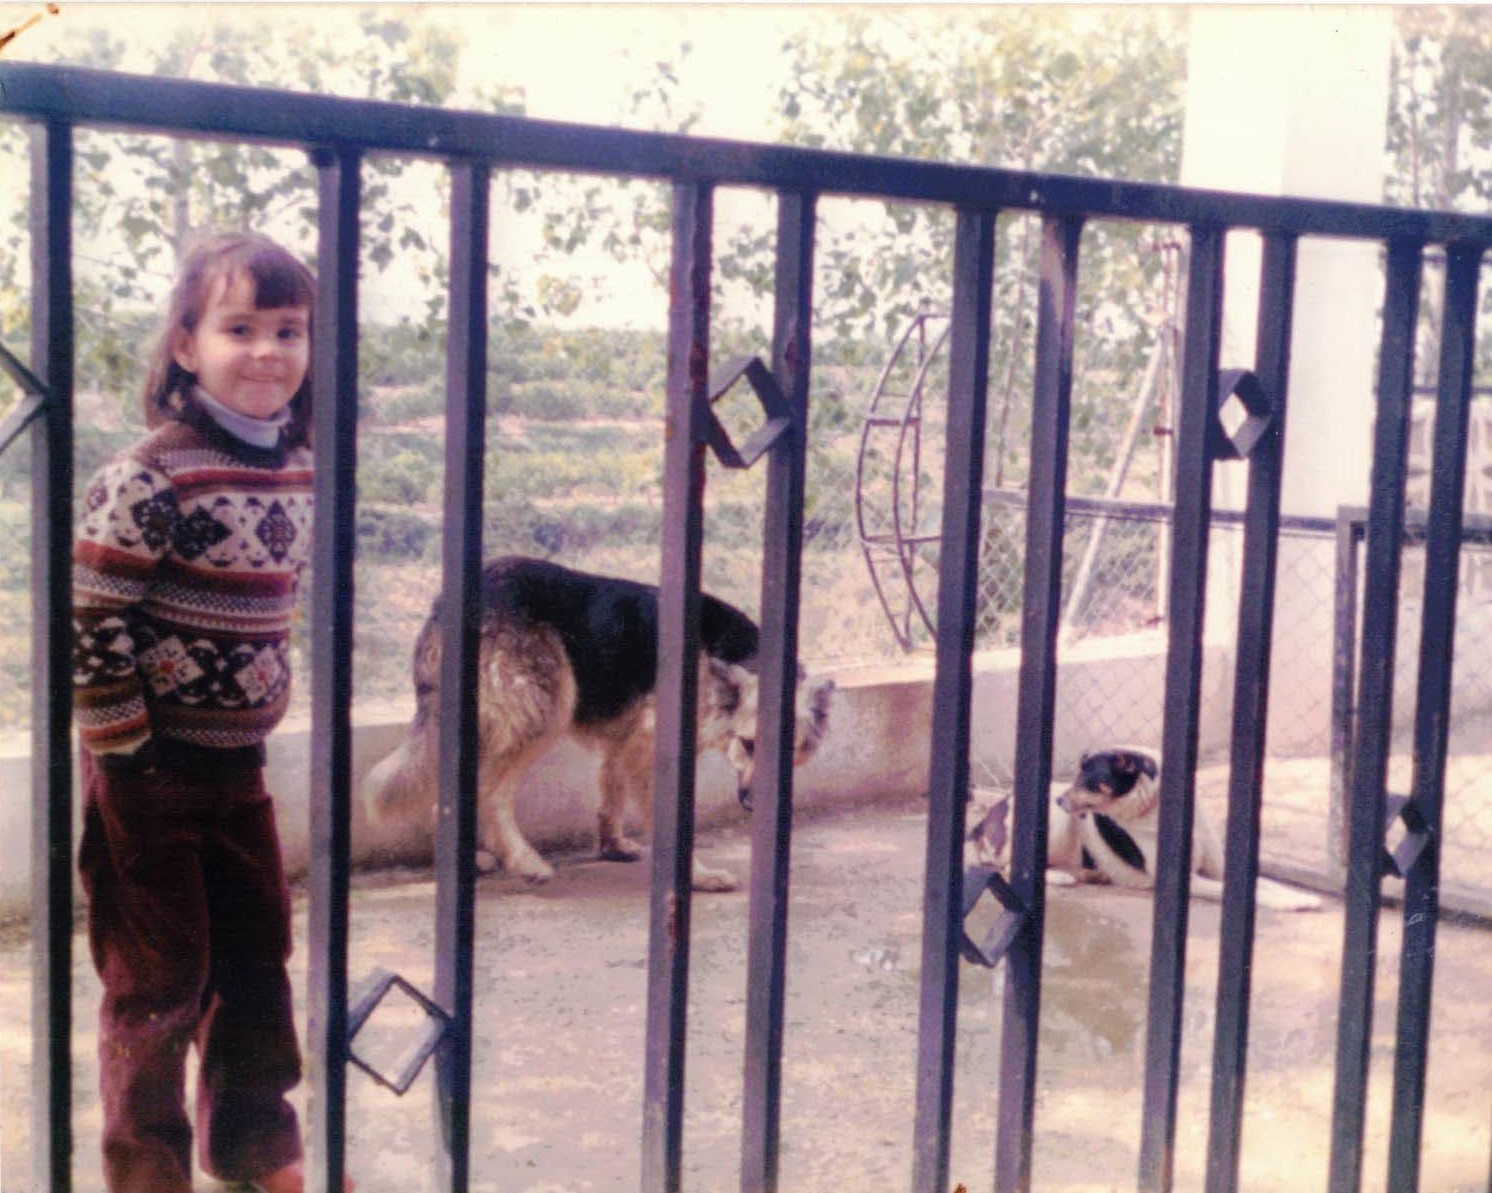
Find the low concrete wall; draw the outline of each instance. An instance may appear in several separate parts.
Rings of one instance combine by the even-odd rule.
[[[837,670],[830,731],[819,752],[795,774],[795,798],[800,807],[824,808],[903,798],[926,791],[930,747],[933,665],[930,658]],[[598,765],[596,757],[577,745],[562,745],[526,778],[519,795],[519,819],[530,839],[541,848],[591,843],[594,839]],[[31,770],[28,739],[14,735],[0,749],[0,919],[24,918],[29,904],[31,863]],[[1014,729],[1019,651],[978,654],[974,659],[973,758],[979,773],[1007,783],[1013,773]],[[267,782],[279,801],[279,822],[287,868],[294,878],[306,873],[309,842],[308,789],[310,738],[307,724],[290,721],[270,741]],[[1154,708],[1143,710],[1159,739],[1164,655],[1163,636],[1145,635],[1080,645],[1066,654],[1059,683],[1080,682],[1085,671],[1101,672],[1117,663],[1146,673],[1135,689],[1154,693]],[[370,827],[354,797],[352,832],[352,861],[359,866],[428,863],[432,855],[431,828],[424,818]],[[394,749],[403,733],[409,709],[392,707],[357,711],[353,739],[354,792],[370,767]],[[705,825],[738,815],[731,769],[717,753],[699,759],[696,818]],[[1054,761],[1059,772],[1074,765],[1081,750],[1122,736],[1098,714],[1087,713],[1080,718],[1060,714],[1054,737]],[[1204,750],[1225,740],[1226,710],[1210,710],[1202,733]],[[1134,724],[1133,702],[1123,710],[1126,723]]]

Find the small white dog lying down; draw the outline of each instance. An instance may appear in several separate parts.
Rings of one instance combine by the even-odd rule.
[[[1160,754],[1144,747],[1118,746],[1084,755],[1072,782],[1052,784],[1047,878],[1052,885],[1069,885],[1080,882],[1104,882],[1135,889],[1152,889],[1158,824]],[[1204,809],[1198,804],[1194,821],[1191,893],[1219,902],[1223,891],[1224,855],[1220,837]],[[1009,859],[1009,796],[996,802],[968,837],[981,864],[1005,867]],[[1260,877],[1256,890],[1257,906],[1286,911],[1318,910],[1322,901],[1313,894]]]

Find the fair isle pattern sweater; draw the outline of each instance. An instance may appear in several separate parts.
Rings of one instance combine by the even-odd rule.
[[[289,637],[299,578],[309,557],[313,502],[312,456],[309,448],[264,450],[242,443],[193,409],[185,421],[168,423],[104,465],[90,482],[74,551],[74,708],[81,744],[94,754],[136,754],[156,735],[202,747],[230,749],[260,744],[283,717],[290,692]]]

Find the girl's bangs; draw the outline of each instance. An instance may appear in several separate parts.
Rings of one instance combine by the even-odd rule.
[[[246,258],[229,264],[229,273],[243,268],[254,282],[256,308],[262,310],[296,307],[310,308],[314,306],[314,284],[308,271],[291,255],[275,246],[254,246]]]

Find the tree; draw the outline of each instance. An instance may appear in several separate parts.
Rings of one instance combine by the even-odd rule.
[[[1409,207],[1482,212],[1492,201],[1492,35],[1492,12],[1478,6],[1450,7],[1405,8],[1398,13],[1390,82],[1388,201]]]
[[[819,16],[816,29],[783,45],[780,140],[809,147],[1061,173],[1173,182],[1179,173],[1184,72],[1184,17],[1174,10],[1072,10],[1014,6],[1007,8],[837,9]],[[830,336],[889,344],[919,311],[948,308],[953,217],[947,209],[901,204],[824,205],[819,220],[817,319]],[[1113,380],[1106,391],[1079,394],[1074,424],[1081,448],[1106,451],[1114,423],[1152,347],[1163,312],[1164,270],[1151,230],[1110,225],[1085,239],[1084,342],[1090,374]],[[1003,483],[1023,427],[1015,399],[1029,380],[1037,245],[1034,220],[1012,220],[1000,239],[992,426],[991,479]],[[631,205],[607,210],[588,203],[584,219],[555,223],[549,244],[562,252],[593,239],[619,256],[641,254],[662,284],[667,263],[668,197],[659,187],[638,187]],[[717,214],[716,307],[734,310],[733,297],[767,295],[773,279],[771,218],[731,225]],[[699,116],[677,93],[688,44],[633,95],[632,124],[687,133]]]
[[[1396,36],[1391,68],[1386,201],[1408,207],[1485,213],[1492,205],[1492,11],[1480,5],[1401,8],[1396,15]],[[1417,359],[1422,381],[1433,381],[1439,334],[1439,297],[1432,290],[1424,307],[1421,344]],[[1481,334],[1477,361],[1482,370],[1492,366],[1492,333]],[[1492,313],[1492,292],[1483,291],[1481,312]]]
[[[1173,10],[1085,10],[1014,8],[939,11],[933,20],[878,13],[852,13],[838,36],[806,39],[783,48],[796,59],[782,93],[786,140],[811,146],[1055,173],[1173,182],[1179,173],[1185,30]],[[830,282],[821,297],[828,323],[842,333],[890,337],[920,309],[945,309],[950,301],[952,213],[938,208],[888,203],[881,221],[858,220],[830,230],[818,249]],[[1110,451],[1111,431],[1156,336],[1160,256],[1141,250],[1155,235],[1147,229],[1109,225],[1084,237],[1080,376],[1113,378],[1102,393],[1080,387],[1075,399],[1074,430],[1078,450]],[[1012,447],[1024,440],[1021,395],[1029,389],[1037,231],[1034,219],[1006,219],[997,250],[989,476],[998,486],[1022,466]]]

